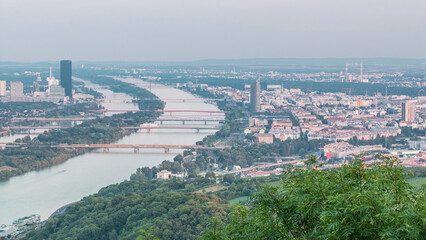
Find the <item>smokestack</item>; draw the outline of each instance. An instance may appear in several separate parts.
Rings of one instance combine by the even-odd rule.
[[[52,77],[52,67],[50,67],[50,80]]]
[[[363,71],[362,64],[361,62],[360,76],[360,82],[363,82]]]

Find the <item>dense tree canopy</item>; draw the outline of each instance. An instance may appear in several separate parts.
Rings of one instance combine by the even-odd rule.
[[[31,232],[26,239],[88,239],[92,240],[99,239],[135,239],[140,235],[140,231],[145,232],[149,230],[151,234],[162,239],[196,239],[205,227],[204,223],[212,216],[223,217],[227,214],[229,207],[226,201],[214,195],[190,193],[186,183],[180,180],[162,181],[138,181],[126,181],[119,184],[106,187],[97,194],[85,198],[69,208],[66,213],[47,221],[45,226],[39,230]]]
[[[379,156],[379,160],[371,164],[366,164],[362,157],[340,168],[320,171],[321,165],[317,164],[314,157],[308,160],[303,168],[290,168],[280,185],[276,187],[265,186],[258,192],[251,197],[250,207],[238,207],[224,220],[212,219],[207,230],[203,232],[203,239],[424,239],[426,235],[426,205],[425,188],[417,192],[406,181],[407,173],[401,166],[398,159]]]

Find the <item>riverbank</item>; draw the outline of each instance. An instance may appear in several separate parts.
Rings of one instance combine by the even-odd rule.
[[[5,181],[14,176],[20,175],[31,171],[38,170],[62,163],[73,157],[87,153],[89,149],[54,149],[45,145],[66,144],[100,144],[111,143],[116,141],[135,132],[137,130],[123,130],[122,127],[136,127],[144,123],[152,122],[161,114],[154,112],[140,112],[117,114],[112,116],[86,121],[80,125],[64,129],[46,131],[37,137],[16,148],[8,148],[0,152],[0,166],[12,167],[16,169],[11,171],[0,171],[0,181]],[[114,84],[114,89],[130,95],[139,99],[147,98],[159,100],[150,100],[149,102],[141,100],[136,101],[140,110],[160,110],[164,108],[164,103],[156,96],[145,89],[137,88],[135,85],[112,79],[107,83]]]
[[[168,154],[161,150],[142,150],[138,153],[124,149],[111,149],[110,152],[95,151],[74,157],[61,164],[52,166],[38,171],[34,171],[12,178],[8,181],[0,183],[0,191],[8,194],[0,194],[0,223],[8,223],[13,220],[31,213],[39,213],[43,219],[47,219],[54,211],[70,202],[78,201],[84,197],[97,192],[102,188],[106,186],[128,180],[130,175],[135,172],[137,168],[157,166],[166,159],[172,161],[175,156],[184,150],[171,150]],[[193,130],[169,130],[153,130],[149,133],[141,131],[128,135],[114,143],[119,144],[158,144],[175,145],[179,144],[190,145],[201,140],[208,135],[216,133],[212,130],[205,130],[198,133]],[[166,104],[164,110],[196,110],[219,111],[217,107],[199,100],[182,102],[164,100]],[[174,88],[152,85],[152,92],[161,99],[181,98],[190,99],[200,99],[190,94]],[[111,109],[130,109],[127,103],[114,103]],[[106,95],[113,99],[123,97],[117,94],[107,91]],[[139,80],[135,80],[134,85],[144,84]],[[207,124],[219,124],[219,122],[214,123],[210,122]],[[186,122],[185,126],[192,126]]]

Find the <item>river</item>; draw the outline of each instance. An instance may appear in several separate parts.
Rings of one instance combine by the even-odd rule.
[[[164,160],[170,160],[182,150],[171,150],[168,154],[161,149],[141,149],[140,153],[133,153],[131,149],[121,149],[117,150],[111,149],[109,153],[104,153],[99,150],[72,158],[61,164],[38,171],[29,172],[23,175],[14,177],[5,182],[0,182],[0,224],[10,224],[15,219],[35,213],[41,215],[42,220],[47,219],[55,210],[69,203],[80,200],[85,196],[95,193],[105,186],[121,182],[129,178],[138,168],[147,166],[152,167],[157,165]],[[215,131],[209,130],[203,130],[198,133],[194,130],[152,130],[148,133],[143,130],[125,137],[116,143],[120,144],[193,144]],[[217,106],[199,101],[181,101],[171,100],[166,102],[165,110],[199,110],[218,111]],[[178,98],[193,99],[198,98],[183,91],[174,88],[161,85],[152,84],[151,91],[161,99],[174,99]],[[102,92],[106,98],[105,109],[114,109],[129,110],[135,107],[132,103],[108,103],[108,99],[119,98],[131,98],[121,93],[114,93],[105,89],[97,89],[95,85],[91,87]],[[121,80],[134,83],[141,87],[147,87],[148,85],[139,80],[130,78]],[[197,125],[205,123],[193,123],[186,122],[185,126]],[[212,122],[207,126],[216,125],[219,122]],[[223,114],[219,118],[224,119]]]

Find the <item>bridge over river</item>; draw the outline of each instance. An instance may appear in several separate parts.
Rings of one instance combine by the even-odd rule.
[[[194,144],[212,133],[206,130],[198,133],[194,130],[182,131],[172,129],[135,133],[127,136],[110,145],[78,146],[95,150],[72,158],[61,164],[11,178],[8,182],[0,182],[0,223],[9,224],[14,220],[33,213],[40,214],[43,221],[60,207],[79,200],[88,195],[95,193],[107,185],[119,183],[129,178],[131,174],[135,172],[137,168],[158,166],[164,160],[173,161],[175,154],[186,149],[199,149],[205,147]],[[219,113],[196,113],[181,113],[173,112],[171,117],[167,112],[160,117],[174,118],[179,116],[192,119],[189,114],[197,114],[199,120],[204,116],[209,119],[219,119],[224,120],[225,116],[215,105],[200,101],[168,101],[164,99],[191,98],[198,98],[188,93],[171,87],[152,85],[152,92],[166,102],[165,111],[186,110],[190,111],[203,110]],[[102,93],[106,99],[123,98],[133,98],[124,94],[114,93],[107,89],[94,85],[85,84],[86,88],[93,87],[93,89]],[[137,109],[137,105],[133,103],[115,102],[111,103],[102,103],[103,107],[110,110],[131,109]],[[122,80],[140,86],[144,84],[140,79],[127,78]],[[195,126],[197,122],[185,122],[185,126]],[[69,148],[74,146],[65,145],[55,147]],[[134,154],[135,148],[140,150],[140,154]],[[173,150],[173,154],[166,153],[166,149]],[[101,151],[110,149],[110,153]],[[201,127],[205,125],[197,124]]]

